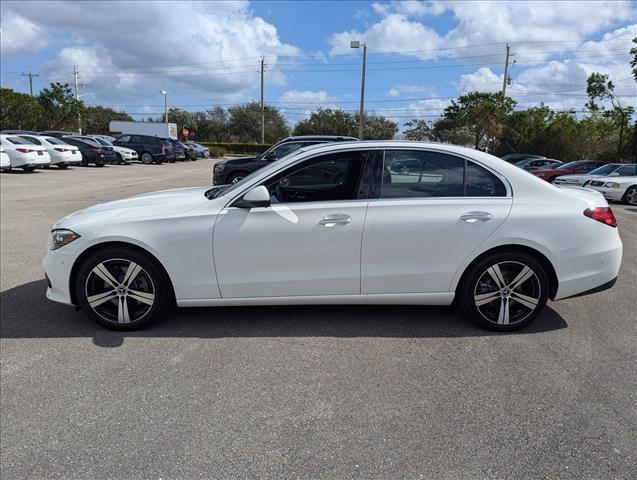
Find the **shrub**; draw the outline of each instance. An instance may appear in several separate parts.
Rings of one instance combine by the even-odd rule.
[[[225,156],[227,152],[224,148],[216,146],[208,146],[211,159],[212,158],[220,158]]]

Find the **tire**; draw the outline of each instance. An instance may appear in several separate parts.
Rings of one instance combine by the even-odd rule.
[[[232,184],[236,183],[241,180],[247,176],[247,174],[242,172],[238,172],[230,175],[226,183],[228,184]]]
[[[123,247],[109,247],[91,254],[79,268],[75,284],[75,292],[79,305],[94,322],[111,330],[134,330],[144,328],[163,316],[170,306],[174,303],[172,290],[170,282],[163,270],[157,265],[156,261],[145,254]],[[128,280],[131,271],[133,276]]]
[[[145,164],[149,164],[153,163],[153,155],[147,152],[143,152],[139,157],[141,162]]]
[[[117,163],[121,165],[126,163],[121,155],[122,154],[116,153],[116,155]]]
[[[69,165],[68,164],[64,164],[60,163],[62,164],[57,164],[57,167],[60,169],[64,169],[68,168]]]
[[[104,160],[99,160],[95,162],[96,167],[104,167],[105,163]]]
[[[21,168],[26,172],[32,172],[34,171],[36,167],[34,166],[26,166]]]
[[[549,289],[548,275],[543,266],[531,255],[516,251],[506,251],[489,255],[470,266],[463,276],[456,292],[456,296],[459,306],[466,315],[488,330],[504,332],[518,330],[530,324],[539,314],[547,302]]]
[[[622,199],[622,201],[626,204],[635,206],[636,204],[637,206],[637,185],[632,185],[634,186],[629,187],[625,193]]]
[[[88,166],[88,160],[84,154],[82,154],[81,165],[82,166]]]

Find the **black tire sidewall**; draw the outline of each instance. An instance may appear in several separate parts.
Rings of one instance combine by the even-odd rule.
[[[629,193],[637,189],[637,186],[630,186],[626,191],[623,197],[623,203],[627,204],[628,205],[637,205],[635,204],[631,204],[628,199],[628,197]]]
[[[542,311],[548,299],[549,285],[549,278],[543,266],[533,256],[523,252],[512,251],[495,253],[484,258],[472,265],[463,277],[456,292],[459,306],[465,314],[484,328],[491,330],[504,332],[517,330],[523,328],[533,322]],[[520,262],[532,268],[539,279],[541,292],[539,301],[535,311],[521,322],[510,325],[500,325],[490,322],[482,316],[475,305],[473,295],[476,283],[481,275],[492,265],[507,261]]]
[[[155,260],[144,254],[135,250],[122,247],[111,247],[97,251],[84,260],[78,271],[74,288],[79,305],[89,317],[98,324],[112,330],[135,330],[144,328],[151,324],[161,317],[173,302],[173,295],[169,280],[164,272],[157,264]],[[148,273],[154,283],[156,301],[149,312],[140,320],[129,324],[117,324],[104,319],[93,310],[86,300],[85,287],[88,276],[93,268],[99,263],[107,260],[119,258],[132,261],[138,264]]]

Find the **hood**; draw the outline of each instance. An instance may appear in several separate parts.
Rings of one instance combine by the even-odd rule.
[[[259,157],[254,156],[252,157],[247,157],[235,158],[226,160],[222,160],[223,164],[232,165],[240,165],[253,162],[257,160]],[[220,163],[222,162],[217,162]]]
[[[71,214],[56,223],[53,228],[75,228],[79,225],[104,221],[158,218],[158,217],[171,216],[184,213],[210,201],[203,194],[211,187],[194,187],[161,191],[142,194],[127,198],[95,205]]]

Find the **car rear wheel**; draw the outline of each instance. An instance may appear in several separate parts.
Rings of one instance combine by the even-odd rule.
[[[631,205],[637,205],[637,185],[629,187],[624,195],[623,199],[624,203]]]
[[[150,164],[153,162],[153,158],[151,154],[147,152],[145,152],[141,154],[140,159],[142,163],[146,164]]]
[[[153,259],[135,250],[117,247],[101,250],[88,257],[81,266],[78,273],[75,287],[76,295],[80,306],[93,321],[107,328],[115,330],[132,330],[145,327],[162,316],[170,306],[173,298],[169,280]]]
[[[29,172],[30,172],[34,171],[36,167],[34,166],[24,166],[26,167],[22,167],[24,171]]]
[[[465,314],[487,329],[497,331],[511,331],[519,329],[531,323],[539,314],[547,302],[549,286],[548,276],[544,268],[533,256],[520,252],[511,251],[498,253],[486,257],[470,268],[463,277],[456,294],[460,306]]]
[[[57,166],[59,169],[66,169],[69,165],[65,163],[61,163],[57,164]]]

